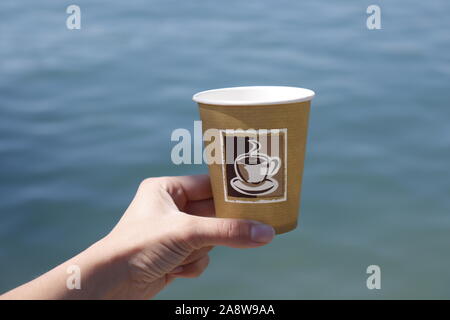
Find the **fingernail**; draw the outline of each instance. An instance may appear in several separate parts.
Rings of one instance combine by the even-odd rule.
[[[176,268],[171,271],[170,273],[179,273],[183,271],[183,267],[181,266],[180,266]]]
[[[251,234],[251,240],[255,242],[266,243],[271,241],[275,234],[274,230],[271,226],[263,224],[256,224],[251,227],[251,231],[250,236]]]

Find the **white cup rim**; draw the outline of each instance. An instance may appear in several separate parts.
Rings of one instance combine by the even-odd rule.
[[[234,106],[248,106],[265,105],[284,104],[301,102],[311,100],[315,95],[314,91],[305,88],[284,86],[245,86],[241,87],[237,87],[223,88],[203,91],[195,94],[192,99],[198,103],[211,105]]]

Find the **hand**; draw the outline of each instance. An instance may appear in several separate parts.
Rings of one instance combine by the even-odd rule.
[[[177,277],[197,277],[205,270],[209,261],[208,253],[214,245],[223,245],[238,248],[258,247],[271,241],[274,235],[273,228],[255,221],[214,218],[214,209],[209,178],[207,175],[194,176],[154,178],[145,180],[140,186],[134,199],[118,224],[107,237],[103,240],[103,244],[125,253],[123,257],[127,262],[129,278],[114,292],[108,297],[117,298],[151,298]]]
[[[113,230],[107,236],[76,256],[36,279],[8,292],[0,297],[6,299],[146,299],[154,296],[177,277],[197,277],[205,270],[209,261],[208,252],[215,244],[239,248],[248,248],[261,246],[271,241],[274,236],[274,228],[258,222],[246,220],[214,218],[214,209],[209,179],[206,175],[196,176],[152,178],[142,182],[133,200],[123,216]],[[69,290],[67,285],[68,271],[75,265],[81,272],[81,288]]]

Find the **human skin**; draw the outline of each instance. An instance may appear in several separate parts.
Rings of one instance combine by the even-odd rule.
[[[206,174],[194,176],[149,178],[141,183],[133,200],[120,220],[109,234],[76,256],[39,277],[0,296],[1,299],[148,299],[153,297],[176,278],[197,278],[206,268],[209,262],[208,253],[213,246],[219,245],[237,248],[249,248],[258,247],[268,243],[273,239],[275,233],[272,227],[255,221],[238,219],[214,218],[214,209],[209,178]],[[71,275],[68,271],[71,266],[77,266],[81,272],[81,289],[68,289],[66,282]]]

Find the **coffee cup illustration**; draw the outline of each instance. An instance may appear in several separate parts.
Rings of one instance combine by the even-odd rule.
[[[249,152],[238,155],[234,162],[234,168],[236,176],[230,182],[232,188],[242,194],[248,195],[259,196],[270,194],[278,188],[278,181],[274,178],[281,166],[281,159],[278,157],[272,156],[259,152],[260,148],[260,144],[257,140],[251,139],[248,141],[251,146]]]

